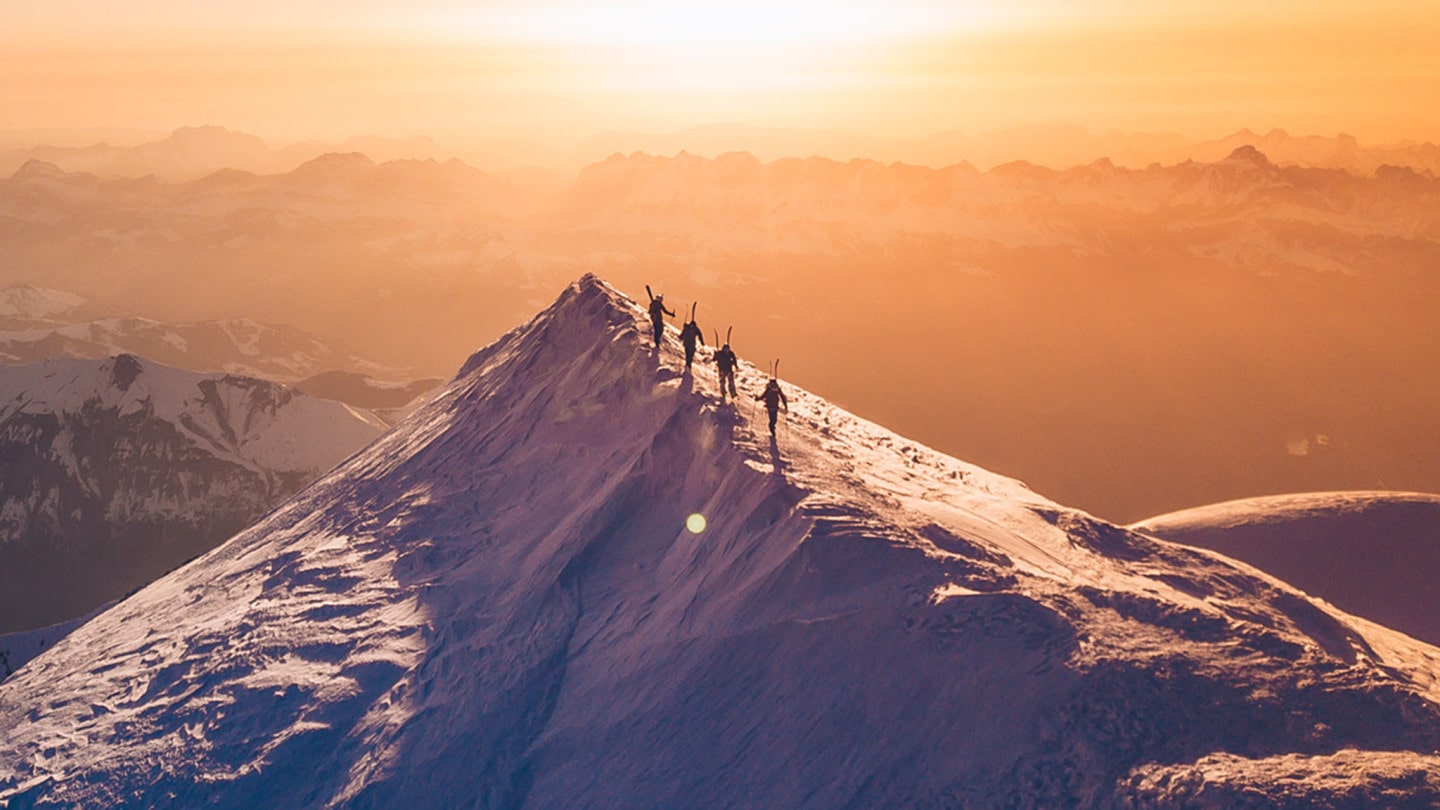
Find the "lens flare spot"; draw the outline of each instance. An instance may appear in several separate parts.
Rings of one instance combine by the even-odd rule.
[[[686,526],[689,531],[694,534],[701,534],[706,528],[707,522],[704,516],[698,513],[692,513],[686,520]]]

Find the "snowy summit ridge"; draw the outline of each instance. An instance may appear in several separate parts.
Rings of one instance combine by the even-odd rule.
[[[650,353],[643,310],[588,275],[533,320],[476,354],[437,398],[258,524],[89,623],[0,685],[0,803],[161,806],[429,807],[892,806],[1171,806],[1188,800],[1313,807],[1354,806],[1369,796],[1422,803],[1440,798],[1440,693],[1433,680],[1440,651],[1316,604],[1284,584],[1218,556],[1146,538],[1045,500],[1019,484],[913,444],[797,389],[777,447],[746,409],[717,409],[709,351],[702,351],[694,378],[683,374],[673,331],[658,358]],[[753,394],[762,375],[742,364],[741,386]],[[685,530],[690,513],[707,517],[702,534]]]

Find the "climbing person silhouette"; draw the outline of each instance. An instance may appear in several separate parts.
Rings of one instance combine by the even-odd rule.
[[[772,438],[774,437],[777,418],[778,413],[783,409],[788,415],[788,401],[776,378],[772,377],[761,394],[756,397],[756,401],[764,401],[769,419],[769,428]]]
[[[651,294],[650,287],[646,284],[647,295],[650,295],[649,312],[653,325],[654,348],[659,349],[663,337],[664,319],[665,315],[675,316],[674,312],[667,309],[663,302],[663,293],[659,295]]]
[[[692,305],[690,318],[684,325],[680,336],[684,347],[685,355],[685,370],[690,371],[698,340],[703,345],[703,334],[695,319],[695,313],[698,302]]]
[[[722,402],[726,401],[727,387],[729,396],[738,398],[738,393],[736,389],[735,376],[738,360],[729,343],[730,330],[727,329],[726,341],[714,355],[714,361],[717,366]],[[719,338],[717,330],[715,337],[718,344]]]

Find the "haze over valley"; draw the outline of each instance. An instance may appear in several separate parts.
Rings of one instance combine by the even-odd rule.
[[[717,155],[617,153],[566,178],[555,170],[494,174],[454,158],[378,161],[357,152],[322,154],[283,172],[260,173],[224,166],[253,137],[213,128],[182,132],[140,148],[155,167],[165,154],[184,155],[189,169],[169,179],[91,174],[28,158],[0,187],[8,259],[0,282],[50,287],[156,323],[191,324],[240,318],[310,334],[327,347],[262,351],[253,368],[232,360],[190,364],[197,370],[253,371],[290,382],[333,367],[396,380],[447,376],[465,355],[527,317],[551,291],[582,272],[597,272],[637,296],[647,283],[698,309],[706,334],[734,325],[737,345],[759,357],[783,356],[792,377],[934,446],[1018,476],[1057,498],[1122,522],[1219,500],[1305,490],[1440,489],[1437,364],[1436,283],[1440,206],[1430,144],[1382,153],[1339,139],[1251,137],[1291,155],[1283,166],[1238,135],[1223,158],[1125,169],[1105,159],[1060,169],[1019,161],[981,171],[964,162],[940,167],[812,157],[764,161],[744,151]],[[128,321],[0,333],[12,362],[38,358],[63,338],[77,355],[76,340],[141,352],[109,335]],[[171,340],[151,343],[157,360],[182,364]],[[1366,172],[1374,153],[1401,160]]]

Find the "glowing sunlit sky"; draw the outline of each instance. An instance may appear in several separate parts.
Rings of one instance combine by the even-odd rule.
[[[1244,127],[1327,135],[1348,132],[1370,143],[1440,139],[1440,4],[1392,0],[1243,0],[960,0],[729,0],[725,2],[526,0],[252,0],[239,4],[202,0],[52,0],[9,4],[0,38],[0,130],[109,126],[167,131],[181,125],[212,123],[277,138],[470,133],[564,144],[607,130],[669,131],[712,122],[744,122],[760,126],[851,130],[882,137],[920,137],[944,130],[978,131],[1034,122],[1074,122],[1096,131],[1165,131],[1212,137]]]

